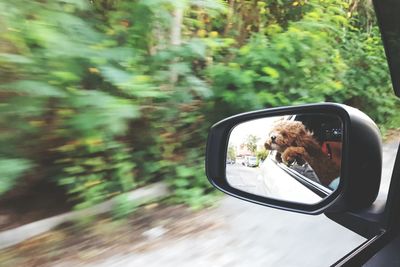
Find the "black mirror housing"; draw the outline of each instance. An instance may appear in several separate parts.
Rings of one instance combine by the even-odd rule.
[[[325,212],[353,211],[370,206],[375,200],[379,191],[382,163],[382,153],[380,132],[375,123],[364,113],[354,108],[345,105],[333,103],[322,103],[298,106],[274,108],[239,114],[220,121],[211,127],[207,142],[205,167],[208,179],[218,189],[228,194],[250,202],[276,208],[308,214],[318,214]],[[339,116],[343,123],[343,142],[340,181],[336,190],[330,195],[315,204],[307,204],[284,201],[252,194],[234,188],[228,183],[225,175],[228,140],[232,129],[240,123],[252,120],[275,116],[299,114],[322,114]]]

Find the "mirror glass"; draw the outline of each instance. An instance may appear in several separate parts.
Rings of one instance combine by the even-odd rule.
[[[257,195],[287,201],[308,204],[316,204],[333,192],[339,185],[341,171],[343,124],[339,116],[323,114],[295,114],[297,115],[280,116],[264,118],[243,122],[234,127],[230,135],[227,151],[226,166],[226,177],[229,184],[236,189]]]

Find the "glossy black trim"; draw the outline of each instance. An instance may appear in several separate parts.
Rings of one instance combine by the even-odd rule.
[[[361,266],[369,260],[371,256],[375,254],[379,249],[387,243],[388,239],[388,235],[382,230],[379,234],[370,239],[366,241],[349,253],[332,265],[330,266],[339,267],[348,267]]]
[[[385,208],[385,216],[383,224],[385,228],[393,235],[400,234],[400,175],[400,143],[399,143],[396,156],[394,168],[392,174],[387,200]]]
[[[384,266],[399,266],[400,260],[400,255],[399,251],[400,243],[400,236],[398,235],[397,235],[384,245],[382,249],[378,247],[377,253],[372,253],[370,254],[374,254],[371,259],[369,259],[364,264],[363,262],[363,266],[367,267]]]

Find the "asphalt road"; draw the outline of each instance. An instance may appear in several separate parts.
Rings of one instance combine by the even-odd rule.
[[[170,240],[160,247],[141,253],[133,253],[126,255],[116,255],[105,261],[96,263],[95,266],[145,266],[150,267],[161,266],[165,267],[186,266],[251,266],[255,267],[276,266],[284,267],[301,266],[329,266],[363,242],[364,238],[331,221],[323,215],[313,216],[292,213],[264,207],[256,205],[227,196],[221,202],[218,208],[210,211],[206,218],[220,222],[220,226],[206,231],[199,235],[188,235],[181,239],[175,240]],[[384,164],[382,190],[387,190],[396,153],[398,142],[392,142],[384,146]]]

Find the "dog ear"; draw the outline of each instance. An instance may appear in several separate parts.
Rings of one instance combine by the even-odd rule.
[[[296,130],[292,132],[294,132],[296,133],[293,139],[294,139],[293,144],[295,146],[304,146],[305,144],[305,138],[306,140],[309,136],[309,132],[306,129],[303,123],[299,121],[296,121],[294,129]]]

